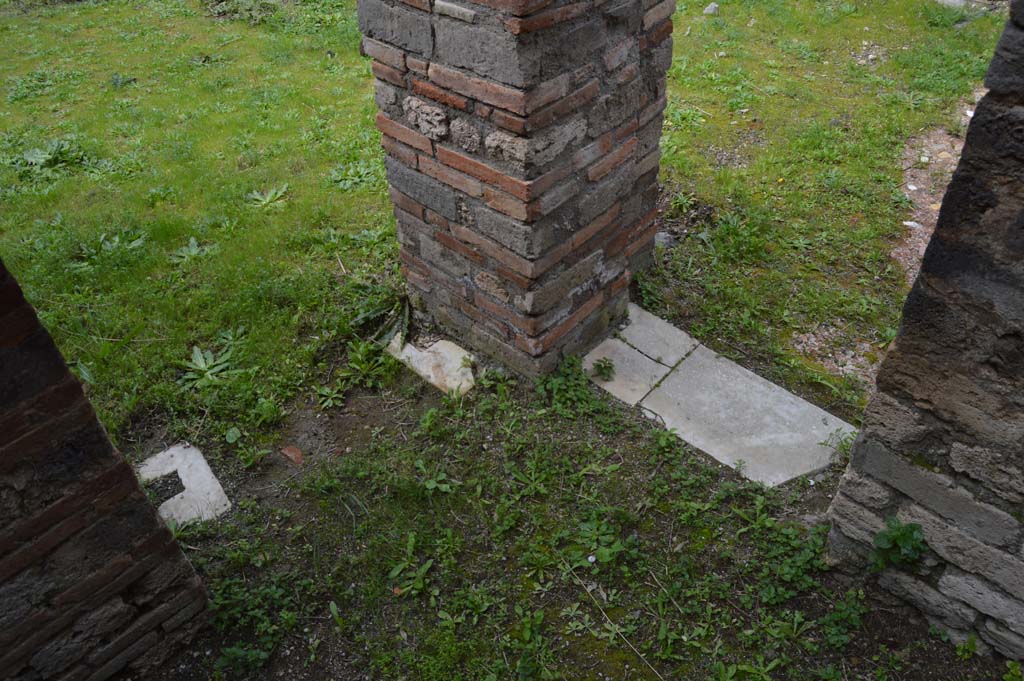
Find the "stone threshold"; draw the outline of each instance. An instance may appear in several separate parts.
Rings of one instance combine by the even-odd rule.
[[[614,337],[606,340],[585,357],[584,367],[597,384],[612,395],[631,406],[640,406],[646,415],[662,423],[684,441],[754,481],[773,487],[828,467],[841,438],[855,431],[854,427],[707,348],[680,329],[630,303],[628,325]],[[611,360],[615,372],[607,382],[595,376],[592,368],[601,359]]]

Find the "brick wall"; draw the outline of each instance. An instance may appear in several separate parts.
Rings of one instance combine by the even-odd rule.
[[[358,0],[364,53],[373,58],[378,115],[401,246],[402,266],[415,301],[464,342],[528,375],[550,370],[564,354],[585,352],[624,314],[632,272],[646,263],[653,249],[659,146],[665,97],[665,74],[671,62],[673,0],[616,0],[569,2],[546,0]]]
[[[141,670],[161,662],[176,644],[189,638],[201,624],[206,601],[203,587],[169,532],[141,490],[133,471],[111,444],[81,388],[14,280],[0,261],[0,679],[63,681],[107,679],[125,668]]]
[[[962,640],[972,634],[1009,657],[1024,658],[1024,423],[1024,0],[1013,0],[1012,14],[985,81],[991,92],[980,102],[968,131],[962,158],[944,200],[936,233],[927,250],[921,271],[906,304],[900,332],[877,377],[878,392],[869,404],[848,472],[831,507],[831,556],[838,564],[861,565],[886,517],[920,525],[930,550],[922,561],[902,569],[888,568],[878,577],[881,585],[920,607],[930,619]]]

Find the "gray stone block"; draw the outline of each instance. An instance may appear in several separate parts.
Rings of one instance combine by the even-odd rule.
[[[972,447],[955,442],[950,449],[949,460],[954,469],[984,484],[986,488],[1011,503],[1024,503],[1024,469],[1017,465],[1008,453],[978,446]]]
[[[460,214],[454,190],[426,176],[407,167],[401,163],[389,157],[385,159],[387,170],[388,180],[397,190],[405,194],[417,202],[430,208],[450,220],[458,221]]]
[[[363,34],[373,38],[413,52],[428,58],[432,56],[434,46],[430,15],[401,7],[388,5],[380,0],[358,0],[358,19],[359,27]]]
[[[846,495],[861,504],[873,509],[883,509],[892,503],[895,498],[895,493],[891,488],[857,472],[849,467],[841,480],[839,489]]]
[[[827,514],[834,527],[850,538],[870,548],[873,544],[874,538],[885,526],[883,519],[870,510],[862,506],[840,492],[834,498]]]
[[[966,603],[979,611],[996,619],[1020,635],[1024,635],[1024,601],[1012,598],[997,587],[974,575],[950,567],[943,575],[939,581],[938,587],[941,592]]]
[[[928,545],[941,558],[965,571],[983,575],[1014,597],[1024,599],[1024,562],[1009,554],[981,542],[921,507],[909,504],[897,513],[897,518],[904,523],[917,523],[921,525]]]
[[[927,583],[904,573],[888,568],[878,578],[879,586],[916,606],[938,620],[946,627],[959,630],[969,630],[973,627],[978,614],[965,604],[939,592]]]
[[[975,499],[969,492],[956,486],[950,477],[932,472],[915,465],[892,453],[886,448],[868,437],[859,440],[855,449],[853,467],[859,471],[884,481],[921,504],[969,531],[974,536],[995,546],[1004,546],[1014,543],[1020,536],[1021,524],[1012,516],[995,507]]]
[[[435,59],[447,66],[465,69],[507,85],[524,89],[538,82],[540,75],[539,60],[535,52],[520,49],[519,43],[513,35],[506,31],[499,31],[480,24],[470,24],[440,16],[434,23]]]
[[[1016,634],[994,620],[987,620],[979,631],[981,638],[1003,655],[1012,659],[1024,659],[1024,637]]]

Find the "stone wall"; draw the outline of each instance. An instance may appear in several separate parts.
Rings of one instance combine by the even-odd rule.
[[[881,585],[920,607],[933,620],[962,640],[972,632],[1006,656],[1024,658],[1024,396],[1024,1],[1014,0],[1012,13],[985,82],[991,91],[979,104],[967,134],[962,158],[944,200],[936,232],[926,252],[922,269],[906,304],[900,332],[877,377],[878,392],[868,406],[861,434],[854,447],[851,464],[831,508],[831,553],[836,562],[861,565],[886,517],[920,525],[929,549],[923,561],[900,569],[888,568],[878,577]]]
[[[671,20],[676,0],[614,0],[570,2],[554,0],[358,0],[364,53],[372,58],[381,131],[401,245],[402,266],[414,299],[460,340],[528,375],[550,370],[564,354],[587,351],[624,313],[632,271],[644,264],[653,249],[659,146],[665,97],[665,74],[672,60]]]
[[[141,490],[132,469],[111,444],[81,388],[13,278],[0,261],[0,679],[63,681],[107,679],[125,668],[141,671],[161,662],[175,645],[189,638],[201,624],[206,602],[205,591],[171,534]]]

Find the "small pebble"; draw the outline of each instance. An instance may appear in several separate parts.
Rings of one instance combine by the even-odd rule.
[[[712,2],[703,11],[704,15],[715,16],[719,14],[719,6],[716,2]]]

